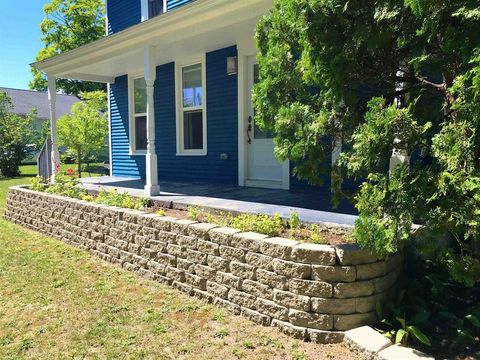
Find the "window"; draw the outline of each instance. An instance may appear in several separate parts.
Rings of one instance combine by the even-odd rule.
[[[164,11],[164,0],[148,0],[148,17],[149,19],[157,16],[163,13]]]
[[[204,62],[191,65],[179,67],[177,71],[177,79],[179,112],[177,116],[177,145],[179,154],[190,155],[206,155],[206,125],[205,102],[205,75]]]
[[[130,124],[131,128],[131,141],[132,151],[147,151],[147,104],[146,83],[144,78],[136,78],[131,82],[131,86],[133,86],[133,98],[131,102],[133,106],[132,123]]]

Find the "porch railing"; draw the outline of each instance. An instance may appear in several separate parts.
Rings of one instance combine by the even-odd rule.
[[[49,135],[45,141],[42,147],[38,156],[37,165],[37,169],[38,175],[42,177],[46,183],[52,174],[51,153],[52,146],[51,143],[51,139]]]

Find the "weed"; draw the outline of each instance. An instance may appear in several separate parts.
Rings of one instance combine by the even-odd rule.
[[[156,211],[156,215],[161,216],[165,216],[166,214],[166,213],[165,209],[161,208],[163,209],[160,209]]]
[[[160,324],[158,324],[153,327],[151,331],[153,335],[159,335],[164,334],[168,332],[168,330],[164,325]]]
[[[293,210],[290,213],[289,225],[291,230],[295,230],[299,229],[301,225],[299,215],[297,211]]]
[[[292,352],[292,359],[295,360],[306,360],[306,357],[304,353],[300,351],[296,350],[295,350],[293,351]]]
[[[237,347],[233,347],[232,350],[232,356],[233,354],[236,358],[240,359],[245,357],[245,352],[241,350]]]
[[[310,241],[315,244],[328,244],[328,241],[322,236],[320,226],[319,226],[315,224],[310,226]]]
[[[32,340],[28,339],[23,339],[21,342],[20,346],[20,350],[22,351],[26,351],[32,348],[33,347],[33,343]]]
[[[200,309],[200,306],[196,304],[190,303],[185,303],[187,304],[183,304],[180,308],[179,311],[183,313],[188,313],[196,311]]]
[[[225,319],[225,313],[223,311],[219,310],[217,312],[216,310],[212,317],[212,320],[220,322],[223,322]]]
[[[217,338],[222,338],[222,339],[228,336],[229,335],[229,331],[228,330],[224,328],[219,328],[221,329],[217,330],[214,336]]]
[[[247,349],[255,349],[255,347],[252,341],[248,340],[247,340],[243,342],[243,347]]]
[[[14,341],[12,337],[8,335],[5,336],[1,338],[0,339],[0,346],[5,346],[13,343]]]

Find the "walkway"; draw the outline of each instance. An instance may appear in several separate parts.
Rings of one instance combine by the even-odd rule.
[[[217,184],[189,183],[182,182],[160,181],[161,195],[150,197],[151,200],[172,208],[185,208],[189,206],[199,206],[220,211],[255,213],[261,213],[270,215],[279,214],[284,218],[288,219],[292,210],[298,212],[301,221],[307,223],[333,223],[345,226],[352,226],[356,218],[353,207],[348,204],[343,204],[333,212],[330,205],[329,194],[321,193],[310,190],[303,190],[291,191],[242,187]],[[83,186],[89,190],[98,190],[102,188],[114,188],[120,191],[126,191],[134,196],[144,196],[143,189],[144,183],[139,179],[105,176],[81,179]]]

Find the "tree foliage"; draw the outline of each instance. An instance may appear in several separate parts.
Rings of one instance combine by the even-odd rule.
[[[455,280],[471,286],[480,279],[480,89],[480,6],[477,0],[430,1],[426,0],[277,0],[271,13],[262,19],[257,28],[257,42],[259,47],[260,81],[253,89],[257,120],[265,127],[274,129],[277,158],[294,160],[296,176],[319,184],[330,172],[331,139],[342,139],[341,175],[364,180],[356,198],[360,217],[356,225],[356,237],[358,242],[382,255],[398,251],[411,236],[413,221],[421,224],[422,243],[417,246],[441,260]],[[389,174],[389,159],[394,149],[404,151],[412,158],[410,162]]]
[[[103,0],[53,0],[44,6],[45,17],[40,26],[41,31],[43,35],[41,39],[45,46],[40,50],[36,57],[36,61],[40,61],[89,43],[98,39],[105,35],[105,5]],[[68,94],[77,95],[83,91],[92,91],[103,89],[105,85],[89,82],[83,82],[75,80],[59,79],[57,85],[59,89]],[[33,79],[30,83],[30,88],[39,91],[45,91],[47,88],[47,82],[45,76],[37,70],[32,68]]]
[[[19,174],[19,167],[22,160],[26,158],[26,146],[32,138],[33,132],[33,124],[36,117],[36,112],[34,111],[24,117],[19,116],[12,113],[13,105],[8,94],[4,92],[0,92],[0,177],[11,177]]]
[[[78,172],[80,178],[81,176],[83,159],[103,149],[106,145],[106,138],[108,134],[108,125],[107,114],[102,112],[104,109],[106,101],[106,95],[102,91],[99,91],[87,94],[83,94],[85,101],[75,103],[72,107],[71,114],[66,114],[58,119],[57,125],[59,144],[66,147],[75,153],[78,165]]]

